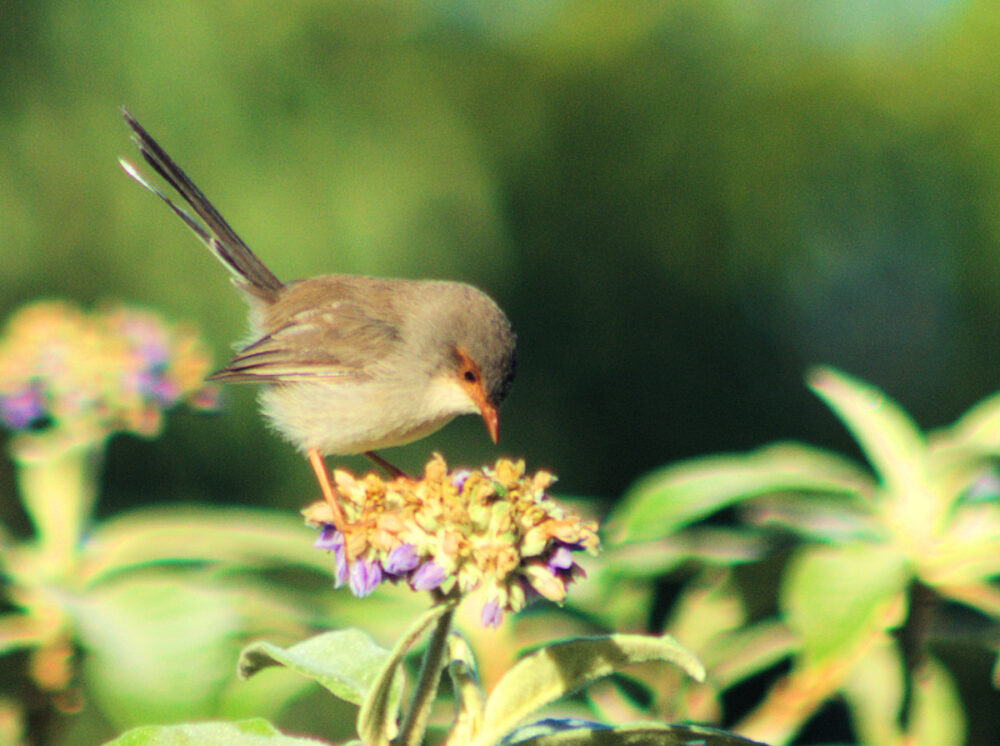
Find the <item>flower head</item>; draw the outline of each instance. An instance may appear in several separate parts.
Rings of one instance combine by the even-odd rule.
[[[0,338],[0,424],[15,432],[49,433],[98,440],[115,431],[128,431],[143,435],[156,435],[162,423],[162,412],[182,402],[198,408],[209,408],[215,403],[215,387],[203,384],[203,377],[208,371],[209,359],[197,334],[188,328],[166,322],[159,315],[141,309],[118,307],[87,313],[68,303],[47,301],[28,305],[10,318]]]
[[[386,481],[371,473],[359,478],[341,470],[334,473],[340,505],[351,527],[346,537],[332,527],[329,506],[320,502],[304,510],[308,522],[322,528],[316,546],[333,552],[338,586],[347,583],[356,596],[368,595],[381,581],[405,580],[415,590],[433,590],[464,595],[480,589],[486,594],[481,617],[484,626],[498,626],[505,612],[516,612],[539,595],[558,603],[564,600],[569,584],[585,575],[575,558],[577,552],[597,553],[596,525],[562,508],[546,493],[555,478],[544,471],[526,477],[523,462],[501,460],[491,468],[449,472],[443,458],[436,454],[426,466],[424,478],[418,482],[403,478]]]

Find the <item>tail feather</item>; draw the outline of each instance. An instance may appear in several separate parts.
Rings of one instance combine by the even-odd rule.
[[[188,226],[233,275],[235,280],[247,289],[270,295],[284,286],[282,282],[261,262],[187,176],[124,107],[120,111],[133,133],[133,139],[146,162],[169,184],[203,222],[204,226],[141,176],[132,164],[120,159],[121,164],[127,174],[148,190],[162,199]]]

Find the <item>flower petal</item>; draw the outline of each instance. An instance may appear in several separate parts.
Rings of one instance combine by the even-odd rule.
[[[439,565],[432,561],[427,561],[417,569],[413,573],[410,579],[410,584],[413,589],[418,591],[427,590],[431,590],[438,587],[444,581],[446,574],[443,568]]]
[[[481,614],[481,621],[483,626],[495,628],[499,627],[503,617],[503,612],[497,599],[492,599],[483,606]]]
[[[382,567],[376,562],[355,559],[350,565],[350,587],[353,594],[357,597],[365,597],[373,591],[383,579]]]
[[[404,543],[395,547],[390,553],[384,564],[385,571],[393,575],[402,575],[416,568],[420,561],[414,545],[408,543]]]

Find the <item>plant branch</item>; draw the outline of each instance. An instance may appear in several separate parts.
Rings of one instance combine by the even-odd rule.
[[[425,651],[417,684],[409,710],[396,743],[402,746],[419,746],[423,739],[432,704],[437,693],[443,668],[443,662],[455,609],[451,608],[442,614],[437,621],[432,631]],[[435,594],[437,602],[443,602],[443,596]]]

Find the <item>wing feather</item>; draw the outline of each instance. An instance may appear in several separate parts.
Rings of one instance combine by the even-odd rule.
[[[247,345],[223,368],[210,376],[212,380],[228,382],[284,382],[327,379],[341,377],[366,378],[374,367],[395,349],[399,336],[399,324],[391,304],[372,304],[370,295],[356,292],[356,278],[324,276],[285,286],[285,292],[271,309],[271,316],[263,326],[273,330]],[[316,295],[322,292],[324,300],[317,304]]]

